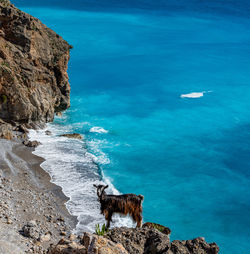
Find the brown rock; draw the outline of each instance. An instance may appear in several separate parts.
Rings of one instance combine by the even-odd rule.
[[[32,238],[36,240],[38,240],[39,239],[40,231],[37,226],[36,222],[35,221],[31,221],[29,222],[25,225],[24,225],[22,229],[22,233],[25,237]]]
[[[72,133],[74,134],[63,134],[59,136],[71,138],[74,139],[82,139],[82,136],[81,135],[77,133]]]
[[[37,19],[19,10],[4,0],[0,0],[0,21],[1,25],[0,40],[0,117],[4,120],[24,123],[33,122],[48,122],[53,120],[55,112],[59,112],[66,109],[70,106],[70,87],[68,82],[67,67],[69,56],[69,51],[71,46],[52,30],[48,28]]]

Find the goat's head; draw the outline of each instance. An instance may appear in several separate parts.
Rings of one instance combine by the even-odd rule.
[[[109,187],[108,185],[104,186],[106,185],[94,185],[96,184],[92,185],[96,188],[97,188],[97,195],[99,198],[100,199],[101,198],[103,194],[105,189]]]

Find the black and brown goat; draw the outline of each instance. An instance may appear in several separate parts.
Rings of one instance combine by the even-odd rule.
[[[106,228],[110,228],[110,223],[112,220],[112,215],[115,213],[119,213],[125,215],[129,214],[132,218],[137,224],[137,227],[141,227],[142,219],[142,202],[144,198],[142,195],[129,194],[119,195],[107,195],[105,191],[106,188],[108,188],[108,185],[104,186],[105,185],[95,185],[93,186],[97,188],[97,195],[99,199],[101,205],[100,210],[101,208],[101,214],[103,214],[104,215],[107,222]]]

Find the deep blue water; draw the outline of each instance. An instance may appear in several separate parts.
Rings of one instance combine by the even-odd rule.
[[[136,193],[145,195],[143,221],[153,221],[169,226],[172,230],[171,239],[190,239],[202,235],[210,242],[214,241],[219,244],[222,254],[250,254],[250,111],[250,26],[249,3],[245,1],[177,1],[155,1],[151,0],[123,1],[100,1],[79,0],[71,2],[63,0],[42,1],[15,0],[16,5],[38,18],[61,35],[74,46],[69,67],[69,73],[72,90],[71,97],[71,106],[62,119],[56,119],[55,124],[59,126],[70,126],[71,130],[85,134],[89,151],[96,155],[101,169],[121,193]],[[205,91],[201,98],[181,98],[181,95]],[[101,127],[109,133],[90,132],[92,127]]]

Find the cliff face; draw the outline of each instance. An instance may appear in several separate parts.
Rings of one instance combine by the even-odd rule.
[[[70,105],[70,86],[68,80],[67,67],[69,56],[70,45],[52,30],[48,28],[37,19],[19,10],[5,0],[0,0],[0,118],[7,122],[29,123],[32,122],[46,122],[53,121],[54,113],[67,109]]]

